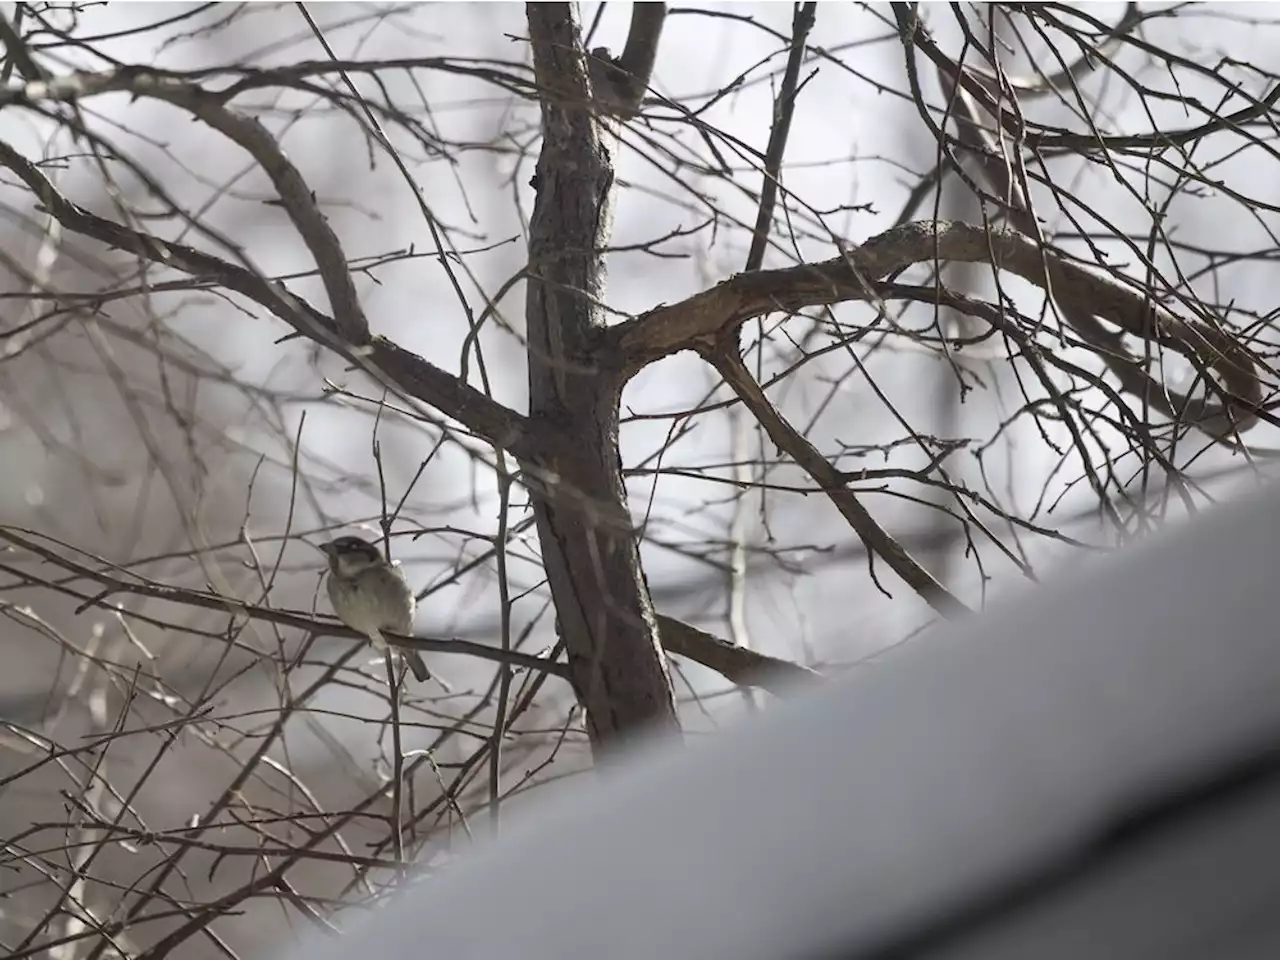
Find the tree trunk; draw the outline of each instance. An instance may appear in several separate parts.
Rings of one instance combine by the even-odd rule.
[[[591,345],[603,323],[604,253],[610,233],[613,180],[609,119],[593,114],[591,82],[575,7],[561,3],[535,3],[527,6],[535,72],[542,94],[543,143],[534,183],[538,195],[530,225],[527,301],[530,413],[542,437],[564,437],[535,464],[526,464],[544,562],[578,699],[585,708],[592,743],[600,746],[655,726],[678,729],[670,678],[629,514],[618,448],[619,375],[593,363]]]

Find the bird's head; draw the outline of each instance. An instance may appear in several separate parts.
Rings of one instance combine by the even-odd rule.
[[[383,562],[382,555],[376,546],[357,536],[344,536],[320,545],[319,549],[327,555],[330,569],[339,576],[353,576],[370,567]]]

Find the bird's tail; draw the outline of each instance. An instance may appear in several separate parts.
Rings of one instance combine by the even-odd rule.
[[[419,652],[415,650],[403,650],[399,651],[406,661],[416,680],[420,682],[424,682],[430,679],[431,675],[426,666]]]
[[[431,675],[418,651],[401,647],[390,646],[382,636],[381,631],[376,629],[369,632],[370,640],[375,648],[382,651],[391,649],[406,662],[415,679],[419,682],[424,682],[431,679]]]

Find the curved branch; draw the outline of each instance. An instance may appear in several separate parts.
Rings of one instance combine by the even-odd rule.
[[[1040,124],[1024,124],[1021,119],[999,105],[973,73],[961,69],[937,47],[919,15],[906,3],[893,3],[893,7],[908,57],[913,47],[922,51],[940,70],[948,74],[995,116],[1008,135],[1017,139],[1031,149],[1063,148],[1084,154],[1113,151],[1161,153],[1171,147],[1191,144],[1213,133],[1229,130],[1239,132],[1252,123],[1265,123],[1280,101],[1280,82],[1260,99],[1251,98],[1245,91],[1237,88],[1234,92],[1239,96],[1252,101],[1249,106],[1228,114],[1216,116],[1211,120],[1197,126],[1143,134],[1107,136],[1095,131],[1084,134]],[[1169,60],[1169,54],[1134,35],[1125,35],[1124,42],[1158,59]],[[1217,78],[1213,70],[1191,60],[1179,59],[1177,63],[1195,72]],[[1094,21],[1102,30],[1111,30],[1104,24]]]
[[[369,338],[369,326],[358,297],[340,240],[317,205],[314,195],[299,171],[286,157],[276,140],[257,119],[229,110],[215,97],[194,86],[157,82],[153,88],[142,87],[141,92],[184,109],[246,150],[272,180],[284,209],[315,260],[338,328],[349,342],[359,345]]]
[[[185,110],[246,150],[272,180],[284,209],[315,260],[339,328],[346,340],[357,345],[369,338],[368,323],[359,302],[340,241],[316,203],[313,194],[301,174],[285,155],[275,138],[258,120],[225,107],[222,96],[207,92],[200,87],[154,73],[138,71],[121,71],[108,74],[74,74],[46,82],[35,82],[7,92],[7,98],[18,104],[40,100],[68,100],[111,91],[126,91],[136,96],[160,100]]]
[[[348,342],[338,324],[278,282],[189,246],[164,240],[97,216],[64,197],[36,166],[0,139],[0,165],[12,170],[63,228],[202,280],[212,281],[259,304],[299,333],[330,349],[400,394],[433,406],[478,435],[521,456],[535,448],[527,420],[446,371],[380,337],[357,343]]]
[[[1230,416],[1222,404],[1209,409],[1185,393],[1169,389],[1132,357],[1118,336],[1102,327],[1095,318],[1095,307],[1088,299],[1061,296],[1055,289],[1045,288],[1054,296],[1068,324],[1090,345],[1120,382],[1123,390],[1176,422],[1188,419],[1213,439],[1222,443],[1256,424],[1257,415]],[[1029,237],[1040,238],[1039,224],[1031,209],[1025,177],[1014,178],[1004,149],[980,122],[977,104],[965,87],[954,84],[953,77],[939,68],[939,82],[952,103],[960,143],[972,150],[967,159],[977,165],[995,196],[1001,197],[1009,224]],[[1167,333],[1173,340],[1164,342],[1193,360],[1202,376],[1210,369],[1215,369],[1232,391],[1256,405],[1261,399],[1261,384],[1253,371],[1252,361],[1230,334],[1195,320],[1184,328],[1170,326]],[[1215,383],[1205,376],[1205,393],[1219,392]],[[1242,366],[1246,365],[1251,376],[1245,377]],[[1011,88],[1003,95],[1013,97]],[[960,75],[968,72],[957,66]],[[990,100],[999,99],[991,92]]]
[[[1089,48],[1057,72],[1048,75],[1004,76],[1005,81],[1012,90],[1033,95],[1044,94],[1065,86],[1073,85],[1095,69],[1098,61],[1110,58],[1121,46],[1126,38],[1152,14],[1142,12],[1134,0],[1129,0],[1121,17],[1107,33],[1104,41],[1096,47]],[[989,84],[998,83],[998,78],[985,70],[968,65],[963,69],[969,70]],[[1011,20],[1011,12],[1005,15]]]
[[[993,230],[951,221],[921,221],[895,227],[830,261],[740,275],[673,305],[665,305],[602,332],[598,341],[602,362],[631,376],[649,363],[681,350],[714,351],[719,337],[746,320],[773,312],[793,312],[812,306],[879,298],[870,284],[918,263],[938,261],[984,262],[1017,275],[1050,293],[1084,339],[1100,348],[1127,391],[1143,397],[1146,384],[1141,360],[1130,356],[1117,335],[1108,332],[1097,319],[1113,323],[1125,333],[1169,347],[1188,358],[1202,374],[1212,373],[1222,381],[1223,403],[1195,402],[1158,387],[1173,398],[1167,410],[1219,441],[1252,427],[1261,411],[1262,387],[1252,357],[1232,335],[1200,320],[1184,320],[1148,300],[1142,292],[1083,266],[1048,245],[1040,245],[1014,229]]]
[[[777,695],[786,695],[806,687],[801,686],[824,678],[819,672],[785,659],[772,657],[722,639],[680,620],[661,614],[656,615],[663,647],[669,653],[685,657],[713,670],[737,685],[758,687]]]

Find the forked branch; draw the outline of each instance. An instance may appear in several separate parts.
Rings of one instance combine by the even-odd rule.
[[[872,284],[921,262],[985,262],[1030,281],[1052,295],[1086,341],[1117,355],[1109,362],[1127,392],[1146,390],[1147,377],[1141,361],[1122,351],[1121,339],[1098,321],[1113,323],[1119,331],[1177,351],[1191,361],[1203,376],[1216,378],[1220,402],[1171,400],[1168,409],[1217,440],[1248,430],[1261,415],[1262,386],[1252,357],[1233,335],[1198,319],[1185,320],[1149,300],[1137,283],[1130,287],[1078,263],[1056,248],[1038,244],[1014,229],[989,229],[948,221],[922,221],[897,226],[832,260],[782,269],[742,274],[673,305],[664,305],[602,333],[600,352],[605,362],[631,376],[651,362],[681,350],[715,351],[718,338],[744,321],[774,312],[794,312],[810,307],[859,300],[879,300]]]
[[[1235,338],[1216,325],[1199,320],[1183,322],[1153,307],[1156,337],[1143,332],[1148,326],[1131,327],[1117,321],[1125,331],[1178,351],[1192,361],[1201,375],[1207,396],[1227,394],[1225,401],[1214,404],[1194,399],[1190,394],[1173,389],[1148,372],[1143,362],[1131,355],[1122,338],[1100,324],[1091,297],[1065,296],[1054,284],[1044,288],[1055,299],[1065,321],[1094,350],[1127,393],[1176,422],[1190,422],[1219,443],[1251,428],[1257,421],[1263,388],[1248,354]],[[953,79],[960,75],[985,88],[1004,79],[988,78],[954,64],[954,72],[938,71],[941,85],[950,98],[960,143],[969,148],[965,160],[977,167],[995,197],[999,197],[1009,222],[1026,236],[1039,238],[1039,225],[1028,200],[1025,179],[1013,177],[1006,155],[1011,147],[998,143],[996,134],[982,124],[976,99]],[[999,95],[991,89],[985,102],[994,103],[1016,95],[1008,82]],[[1141,324],[1146,303],[1132,315]],[[1243,402],[1233,409],[1232,396]],[[1221,385],[1208,375],[1212,371],[1221,381]],[[1046,250],[1052,280],[1052,261]],[[1080,268],[1081,276],[1094,276]]]
[[[251,269],[184,244],[172,242],[96,215],[67,199],[35,165],[4,141],[0,140],[0,165],[12,170],[62,228],[239,294],[261,305],[300,334],[330,349],[399,394],[430,405],[482,437],[520,455],[529,451],[532,441],[526,419],[446,371],[378,336],[370,338],[362,314],[349,314],[346,323],[338,323],[277,282]],[[304,198],[295,193],[294,201],[315,205],[308,192]],[[328,249],[326,239],[318,233],[318,249]],[[346,284],[333,284],[333,290],[344,291]],[[349,273],[344,263],[341,269],[349,284]],[[329,253],[342,255],[340,246]]]

